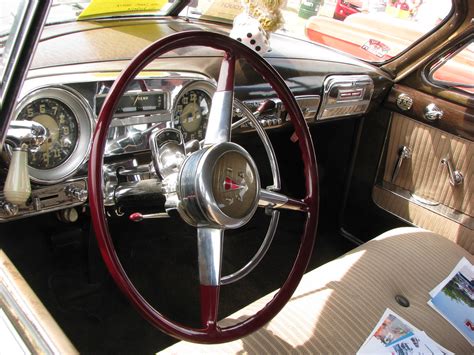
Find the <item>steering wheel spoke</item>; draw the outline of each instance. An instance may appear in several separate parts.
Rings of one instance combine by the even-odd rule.
[[[231,138],[234,86],[235,63],[236,59],[232,53],[226,52],[221,65],[217,88],[212,100],[212,104],[209,116],[207,129],[204,141],[204,146],[210,146],[218,143],[229,142]]]
[[[197,234],[198,257],[201,299],[201,319],[204,327],[211,329],[216,327],[218,310],[221,272],[223,242],[224,230],[219,228],[205,227],[197,227]]]
[[[264,208],[293,210],[297,211],[306,212],[308,211],[308,207],[307,203],[301,200],[291,198],[283,194],[272,191],[263,188],[260,192],[259,206]]]

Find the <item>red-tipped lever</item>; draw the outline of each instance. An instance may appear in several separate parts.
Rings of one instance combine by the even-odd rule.
[[[129,220],[135,222],[140,222],[144,220],[145,219],[156,219],[169,218],[170,216],[166,213],[157,213],[144,215],[138,212],[134,212],[136,213],[132,213],[129,217]]]
[[[276,104],[274,100],[269,99],[262,102],[257,109],[253,114],[257,117],[267,112],[274,110],[276,106]]]

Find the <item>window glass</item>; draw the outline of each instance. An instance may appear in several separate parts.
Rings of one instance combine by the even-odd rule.
[[[465,47],[448,59],[442,59],[434,65],[431,75],[431,80],[438,84],[449,87],[452,87],[474,94],[474,43],[470,41],[470,44]]]
[[[26,1],[22,0],[13,0],[11,1],[1,1],[0,4],[0,78],[3,87],[3,77],[4,79],[7,64],[12,53],[13,45],[18,34],[21,19],[26,7]]]
[[[450,13],[452,6],[452,0],[288,0],[283,10],[284,26],[280,31],[293,36],[302,38],[323,44],[371,62],[382,62],[388,60],[402,52],[414,42],[434,28]],[[244,10],[240,0],[194,0],[192,5],[186,11],[186,15],[194,17],[206,17],[213,20],[228,22]]]
[[[21,27],[22,21],[26,11],[27,4],[27,0],[13,0],[11,1],[0,1],[0,105],[2,107],[6,88],[12,77],[12,70],[15,59],[15,44],[17,41]]]

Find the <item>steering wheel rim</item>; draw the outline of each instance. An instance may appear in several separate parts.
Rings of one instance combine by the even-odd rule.
[[[108,270],[115,282],[139,313],[153,325],[167,334],[182,340],[201,343],[219,343],[235,340],[249,334],[263,326],[281,310],[291,297],[302,277],[309,262],[314,244],[318,219],[319,197],[317,163],[311,136],[298,104],[282,78],[271,65],[259,55],[244,45],[221,34],[202,31],[186,31],[168,36],[153,43],[136,56],[122,72],[114,83],[102,107],[95,130],[89,163],[88,176],[89,199],[93,226],[101,253]],[[260,311],[237,324],[222,328],[217,325],[217,314],[218,292],[210,286],[201,285],[201,307],[210,309],[215,321],[209,321],[201,328],[187,327],[169,319],[153,308],[136,289],[124,270],[113,245],[104,211],[102,189],[103,183],[102,164],[108,128],[119,101],[129,83],[152,61],[166,53],[181,48],[190,46],[204,46],[224,51],[228,55],[244,59],[270,84],[284,104],[293,125],[298,141],[304,166],[306,196],[299,204],[307,215],[303,234],[297,254],[291,270],[285,282],[270,302],[265,305]]]

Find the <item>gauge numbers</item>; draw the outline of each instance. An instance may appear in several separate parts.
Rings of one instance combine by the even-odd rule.
[[[208,93],[199,89],[191,89],[193,90],[188,90],[181,94],[176,104],[175,117],[175,127],[181,130],[185,141],[194,140],[192,139],[200,140],[204,139],[207,126],[211,103],[211,99]]]
[[[21,110],[17,119],[22,120],[32,120],[43,125],[48,130],[48,139],[35,151],[29,151],[29,166],[39,169],[51,169],[57,167],[67,160],[75,149],[78,136],[78,123],[71,109],[62,102],[56,99],[50,98],[41,98],[33,101],[27,105]]]

